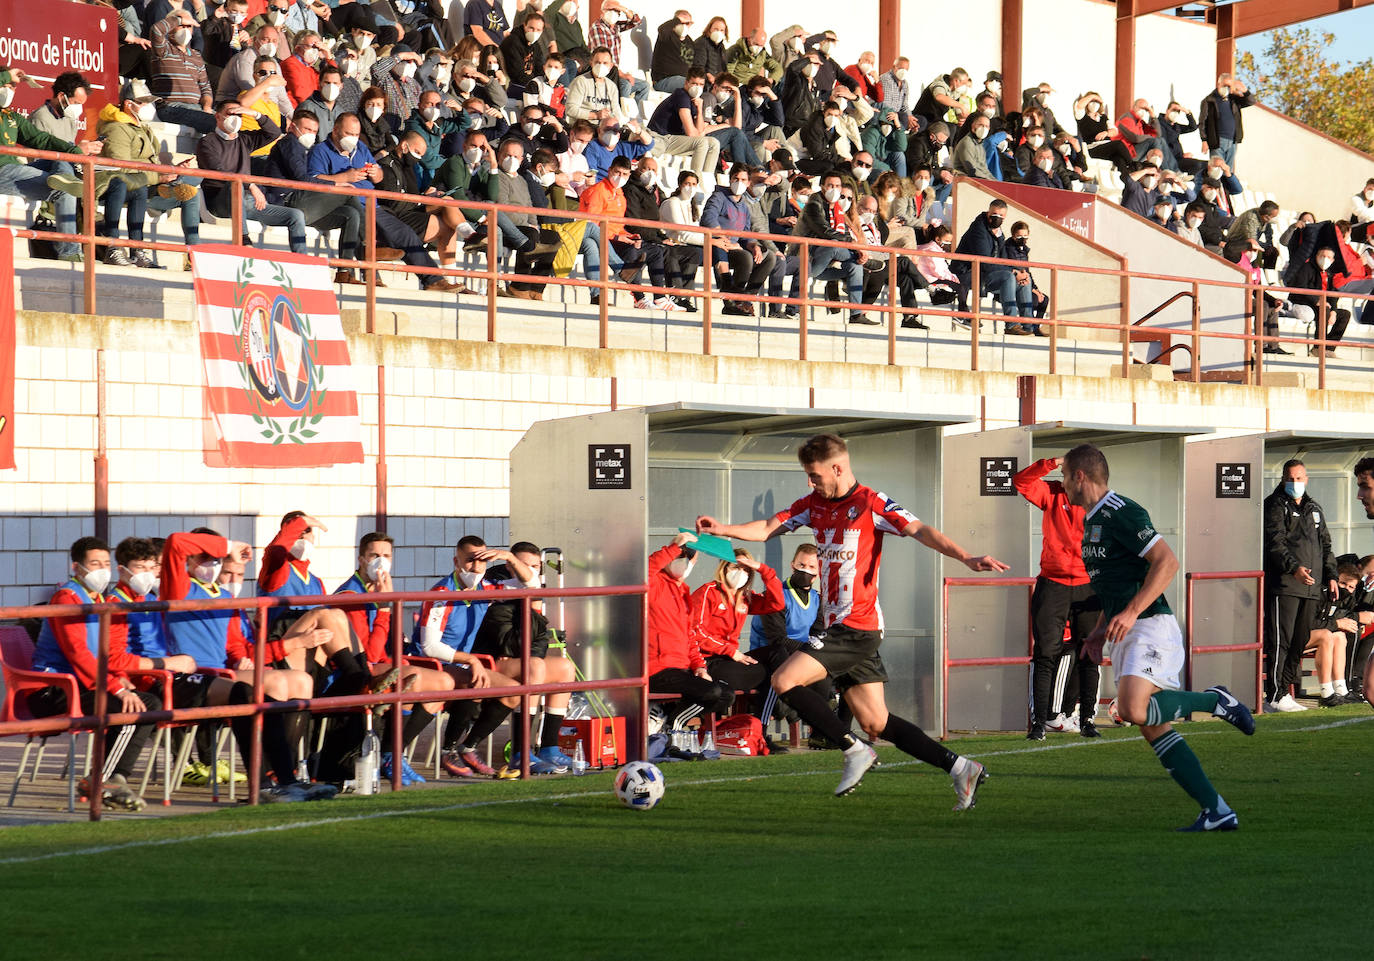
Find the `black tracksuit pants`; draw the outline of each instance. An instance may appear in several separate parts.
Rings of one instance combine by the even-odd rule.
[[[1101,612],[1101,604],[1088,585],[1068,586],[1041,575],[1037,580],[1031,598],[1031,617],[1035,648],[1032,657],[1032,689],[1031,712],[1033,721],[1043,723],[1055,713],[1072,714],[1075,698],[1080,708],[1080,717],[1091,719],[1096,712],[1099,677],[1099,668],[1089,658],[1077,656],[1083,640],[1094,627]],[[1071,644],[1064,644],[1064,630],[1067,623],[1070,630]],[[1073,659],[1061,669],[1061,660],[1066,653]],[[1060,703],[1053,697],[1056,688],[1060,688]],[[1076,699],[1074,695],[1072,680],[1077,680]],[[1056,685],[1056,677],[1061,674],[1064,680]]]
[[[1309,638],[1318,609],[1325,601],[1318,597],[1303,597],[1280,594],[1271,594],[1266,597],[1265,610],[1265,639],[1264,650],[1266,666],[1264,686],[1266,702],[1272,702],[1282,697],[1297,680],[1303,654]]]

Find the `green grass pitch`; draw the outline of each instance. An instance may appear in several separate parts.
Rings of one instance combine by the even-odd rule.
[[[840,757],[833,751],[726,762],[665,765],[667,796],[651,813],[623,810],[610,791],[611,775],[457,785],[449,789],[155,820],[13,828],[0,832],[3,958],[241,958],[702,959],[1258,959],[1303,956],[1325,944],[1366,950],[1374,805],[1374,717],[1364,707],[1261,718],[1252,739],[1219,722],[1181,726],[1207,771],[1241,818],[1241,831],[1222,835],[1176,834],[1197,812],[1132,729],[1109,730],[1101,742],[1060,734],[1041,744],[995,735],[952,741],[954,749],[982,758],[991,773],[974,811],[955,815],[948,777],[891,749],[852,797],[834,798]]]

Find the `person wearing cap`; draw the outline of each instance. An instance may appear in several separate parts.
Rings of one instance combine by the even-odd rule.
[[[1155,199],[1159,196],[1155,188],[1158,181],[1158,169],[1155,165],[1142,161],[1134,165],[1122,182],[1122,193],[1121,206],[1147,220],[1151,217]]]
[[[906,152],[908,145],[908,132],[895,111],[887,111],[860,128],[860,135],[864,150],[874,158],[872,170],[875,175],[891,170],[896,171],[899,177],[905,177],[907,172],[906,161]]]
[[[1168,196],[1161,195],[1154,202],[1151,214],[1148,218],[1151,222],[1175,234],[1179,233],[1181,222],[1176,215],[1173,202]]]
[[[101,152],[101,142],[92,140],[79,144],[45,132],[11,107],[17,83],[26,81],[31,86],[36,86],[21,69],[0,66],[0,146],[19,146],[62,153],[92,155]],[[34,201],[46,201],[52,192],[47,185],[48,171],[21,158],[10,155],[0,155],[0,194],[18,195]],[[76,232],[76,198],[68,194],[58,193],[55,201],[58,231],[71,234]],[[75,261],[81,259],[77,245],[64,245],[58,251],[63,259]]]
[[[422,89],[415,77],[423,58],[406,44],[394,44],[389,54],[378,58],[372,67],[373,82],[386,96],[386,112],[399,118],[404,122],[408,120],[417,107]]]
[[[356,59],[356,76],[360,85],[370,83],[371,71],[378,55],[375,43],[380,28],[371,13],[371,8],[363,4],[354,3],[342,5],[335,9],[330,19],[341,34],[341,42],[335,46],[334,54],[336,61],[343,67],[342,59],[351,53]]]
[[[949,126],[942,121],[933,122],[922,132],[909,137],[906,155],[908,174],[914,176],[921,170],[930,171],[933,181],[941,163],[941,155],[945,152],[950,135]]]
[[[164,122],[188,126],[204,135],[215,130],[215,119],[211,109],[213,93],[201,54],[190,46],[196,20],[189,10],[178,7],[151,26],[149,37],[152,45],[149,68],[151,78],[150,89],[158,98],[157,117]]]
[[[1002,102],[1002,92],[1003,76],[999,71],[989,70],[986,76],[984,84],[984,92],[992,94],[996,100],[997,114],[999,118],[1005,119],[1005,114]]]

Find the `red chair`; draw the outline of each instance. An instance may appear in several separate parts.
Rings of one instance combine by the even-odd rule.
[[[56,687],[63,689],[67,699],[67,718],[81,717],[79,686],[74,675],[35,671],[32,665],[34,646],[27,632],[21,626],[0,627],[0,668],[4,682],[4,699],[0,706],[0,722],[36,720],[28,707],[27,696],[43,688]],[[8,806],[13,806],[36,739],[39,743],[39,751],[29,778],[32,783],[35,779],[49,735],[29,735],[9,795]],[[68,811],[75,811],[76,763],[76,728],[68,731]]]

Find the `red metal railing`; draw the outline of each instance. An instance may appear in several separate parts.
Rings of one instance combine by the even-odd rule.
[[[602,587],[521,589],[503,592],[492,600],[521,603],[521,677],[529,678],[532,603],[541,598],[640,597],[641,673],[632,677],[445,691],[400,691],[400,677],[391,692],[270,702],[264,702],[264,651],[268,630],[268,611],[273,608],[311,606],[350,607],[369,604],[388,605],[391,610],[391,663],[403,664],[404,647],[403,615],[406,602],[454,601],[455,593],[442,591],[363,594],[337,594],[309,597],[260,597],[239,599],[158,601],[131,604],[45,605],[0,608],[0,620],[98,616],[97,674],[92,715],[0,722],[0,735],[45,735],[75,730],[90,730],[94,734],[90,769],[96,778],[104,767],[105,729],[135,723],[177,722],[252,716],[254,720],[250,757],[246,758],[250,804],[258,804],[262,758],[262,717],[268,712],[307,711],[326,712],[379,704],[392,705],[393,758],[402,755],[402,707],[409,703],[520,696],[522,712],[528,717],[531,696],[589,690],[637,689],[639,693],[639,757],[644,757],[648,712],[648,610],[646,585]],[[253,663],[253,704],[163,709],[132,714],[109,711],[107,686],[110,626],[115,616],[135,612],[166,612],[227,609],[257,611]],[[91,790],[90,820],[101,819],[101,790]],[[392,790],[401,790],[401,764],[393,764]],[[521,775],[528,779],[530,750],[521,750]]]
[[[1254,651],[1255,655],[1255,711],[1261,711],[1263,704],[1263,641],[1264,623],[1262,603],[1264,575],[1262,570],[1248,571],[1190,572],[1185,575],[1185,615],[1186,687],[1192,688],[1194,655],[1204,655]],[[1254,643],[1240,643],[1209,645],[1198,645],[1194,643],[1194,583],[1200,581],[1228,581],[1232,580],[1254,580],[1256,585],[1256,637]]]
[[[1187,278],[1135,270],[975,257],[951,251],[934,252],[793,236],[784,236],[556,210],[264,178],[201,169],[41,151],[18,147],[0,147],[0,153],[31,159],[61,160],[83,169],[83,214],[77,234],[21,229],[18,237],[77,242],[84,247],[83,313],[97,314],[95,259],[100,248],[115,246],[185,253],[186,244],[108,239],[95,233],[95,169],[120,169],[286,189],[346,195],[364,202],[363,260],[326,259],[331,266],[365,271],[365,330],[376,332],[376,272],[380,269],[428,277],[486,281],[487,341],[498,340],[498,280],[595,289],[600,295],[598,344],[609,347],[609,291],[620,290],[645,294],[691,296],[704,302],[700,318],[703,354],[712,353],[713,305],[720,300],[798,307],[798,359],[808,359],[808,307],[873,310],[887,316],[887,363],[897,364],[897,333],[902,318],[919,314],[945,316],[970,322],[970,370],[979,370],[979,323],[985,316],[980,294],[982,274],[990,265],[1047,272],[1050,296],[1048,317],[1031,321],[1049,328],[1049,371],[1056,372],[1060,339],[1073,331],[1111,331],[1121,344],[1123,379],[1132,365],[1133,319],[1125,282],[1128,278],[1171,282],[1193,295],[1191,325],[1162,329],[1191,343],[1191,377],[1200,378],[1202,341],[1241,341],[1245,346],[1244,381],[1255,385],[1263,384],[1262,345],[1277,343],[1301,348],[1324,347],[1328,298],[1374,301],[1374,295],[1330,292],[1320,299],[1315,339],[1263,335],[1264,290],[1311,295],[1315,292],[1247,282]],[[497,259],[498,230],[488,226],[485,268],[423,267],[376,261],[376,205],[379,200],[398,200],[485,214],[491,220],[497,212],[528,214],[545,221],[584,221],[599,224],[601,275],[597,280],[503,272]],[[700,235],[703,249],[703,288],[677,289],[614,280],[608,260],[608,229],[612,224]],[[799,296],[795,298],[725,292],[713,285],[713,251],[738,239],[763,239],[799,251]],[[831,301],[808,297],[810,252],[815,247],[842,248],[885,255],[889,302],[884,305]],[[970,263],[970,310],[900,306],[896,298],[897,256],[918,260],[929,257]],[[1204,331],[1196,294],[1201,287],[1236,290],[1245,294],[1245,332]],[[1063,305],[1058,302],[1064,273],[1117,277],[1123,288],[1119,305]],[[1061,307],[1077,310],[1117,308],[1120,319],[1111,323],[1063,318]],[[233,242],[242,243],[243,213],[242,190],[233,190],[231,200]],[[1318,389],[1326,387],[1326,355],[1317,351]],[[998,320],[1002,314],[987,314],[987,319]]]
[[[944,615],[942,630],[942,651],[941,738],[948,737],[949,677],[951,668],[993,666],[1024,666],[1029,664],[1033,656],[1034,642],[1030,614],[1030,590],[1027,596],[1027,654],[1023,656],[1005,656],[962,658],[951,657],[949,631],[950,587],[1024,587],[1033,589],[1037,579],[1033,577],[945,577],[942,582],[941,609]]]

